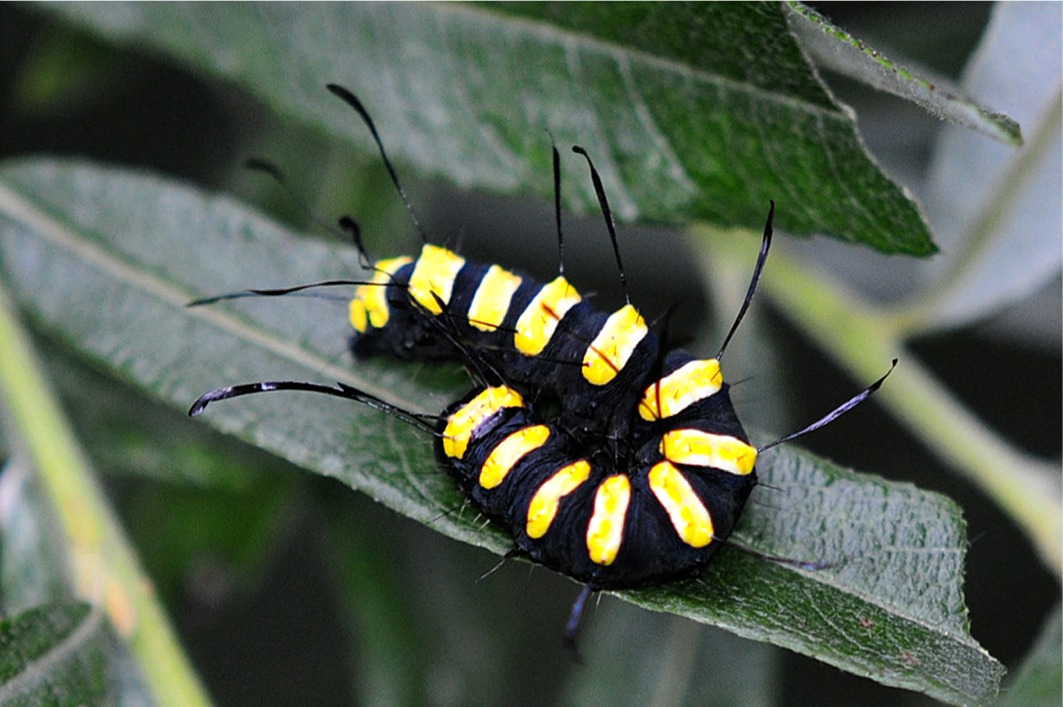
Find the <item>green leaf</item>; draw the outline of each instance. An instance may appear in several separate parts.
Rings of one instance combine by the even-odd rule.
[[[884,91],[903,97],[924,108],[933,114],[968,129],[972,129],[1011,145],[1021,145],[1023,141],[1020,125],[1007,115],[989,110],[944,84],[940,78],[929,78],[910,68],[901,65],[846,32],[806,5],[792,0],[788,2],[790,26],[802,41],[803,45],[820,65]]]
[[[64,546],[62,534],[53,510],[42,496],[38,476],[27,466],[25,458],[19,457],[0,470],[0,527],[0,616],[29,615],[53,607],[83,606],[70,603],[69,578],[66,559],[69,548]],[[99,651],[108,660],[107,686],[111,696],[121,704],[149,704],[153,699],[131,654],[128,645],[109,634],[105,646],[88,645],[77,654],[90,657],[92,651]],[[99,704],[99,700],[86,695],[82,700],[72,696],[64,700],[53,698],[53,703]],[[4,687],[0,686],[0,700],[6,705]],[[5,656],[5,646],[0,645],[0,660]],[[36,692],[29,704],[39,704]],[[65,610],[61,610],[59,616],[66,616]],[[46,676],[49,682],[54,682],[51,676]]]
[[[12,163],[0,172],[0,262],[14,292],[45,328],[150,394],[181,408],[212,387],[262,379],[340,380],[397,404],[437,412],[459,392],[451,376],[385,360],[350,366],[337,359],[337,344],[347,336],[343,303],[306,298],[242,299],[223,306],[186,308],[189,299],[245,286],[281,286],[327,278],[356,276],[351,250],[305,241],[223,197],[214,197],[146,175],[132,175],[88,165],[48,159]],[[818,572],[799,572],[724,549],[700,580],[619,595],[626,599],[790,648],[879,681],[918,690],[951,702],[981,702],[993,696],[1003,669],[968,636],[961,589],[965,538],[959,509],[941,496],[848,472],[791,449],[766,451],[757,467],[770,487],[759,491],[765,504],[752,503],[736,535],[763,552],[834,565]],[[449,480],[435,469],[430,439],[385,414],[323,396],[266,395],[212,406],[202,420],[318,473],[337,478],[386,505],[449,536],[502,553],[509,544],[504,534],[466,513],[453,513],[463,500]]]
[[[936,250],[916,205],[875,164],[860,144],[850,112],[832,101],[790,35],[781,6],[753,4],[504,6],[403,4],[219,5],[145,4],[97,5],[70,4],[49,8],[114,42],[134,43],[176,58],[252,93],[280,115],[369,149],[368,135],[348,109],[323,91],[325,81],[346,84],[363,99],[380,126],[389,150],[424,173],[442,175],[458,185],[508,193],[552,195],[547,127],[560,145],[581,144],[596,158],[618,219],[674,223],[703,221],[722,226],[755,226],[771,198],[787,209],[787,231],[803,235],[823,233],[890,252],[926,255]],[[589,179],[568,179],[564,194],[570,203],[597,210]],[[566,171],[586,168],[566,151]]]
[[[1061,617],[1059,605],[1050,615],[1044,625],[1040,636],[1009,684],[999,705],[1001,707],[1054,707],[1060,703],[1063,696],[1063,648],[1063,621]]]
[[[0,702],[6,705],[79,704],[100,704],[106,699],[108,692],[108,635],[103,614],[82,603],[66,602],[40,606],[0,621]]]
[[[632,592],[633,600],[643,606],[674,611],[680,605],[684,616],[723,627],[747,638],[771,642],[885,684],[922,691],[940,700],[954,703],[985,702],[994,696],[1004,669],[971,638],[962,593],[965,527],[959,509],[946,499],[913,487],[850,472],[803,452],[791,449],[758,457],[758,470],[769,487],[760,491],[760,503],[752,502],[735,534],[740,541],[776,556],[838,563],[829,569],[803,573],[736,553],[724,555],[708,567],[699,582],[672,585],[653,592]]]

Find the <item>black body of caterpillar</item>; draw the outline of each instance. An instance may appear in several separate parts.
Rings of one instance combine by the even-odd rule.
[[[546,399],[557,402],[571,429],[615,439],[627,436],[636,406],[660,357],[660,340],[630,304],[611,314],[600,312],[561,276],[546,285],[496,266],[469,262],[445,248],[426,245],[417,259],[402,258],[378,262],[377,283],[360,286],[350,304],[353,334],[350,347],[356,356],[381,353],[412,360],[467,360],[469,350],[474,350],[487,369],[496,373],[500,382],[517,388],[535,404]]]

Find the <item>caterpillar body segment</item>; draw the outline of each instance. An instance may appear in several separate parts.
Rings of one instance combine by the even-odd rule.
[[[484,406],[483,399],[513,400],[509,394],[499,395],[496,388],[487,388],[450,407],[437,442],[437,456],[476,509],[510,531],[516,552],[601,590],[655,585],[698,573],[733,528],[757,479],[753,470],[741,475],[703,465],[672,463],[661,453],[661,439],[646,440],[639,452],[617,465],[601,454],[588,454],[576,439],[557,424],[542,419],[532,408],[507,404]],[[446,452],[454,435],[468,440],[461,457]],[[745,437],[740,425],[724,431]],[[495,468],[497,458],[505,459],[501,469]]]

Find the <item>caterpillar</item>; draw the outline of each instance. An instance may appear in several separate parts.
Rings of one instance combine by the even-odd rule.
[[[686,417],[698,417],[698,403],[725,388],[718,361],[751,300],[771,242],[775,202],[770,203],[761,249],[743,308],[715,358],[701,360],[677,350],[662,358],[665,346],[631,302],[611,313],[600,312],[562,274],[547,284],[498,266],[469,262],[449,249],[426,242],[417,258],[399,257],[377,262],[372,280],[359,286],[350,302],[351,348],[356,357],[380,353],[416,360],[463,358],[462,351],[474,347],[487,368],[497,372],[499,381],[520,390],[535,402],[545,399],[557,401],[568,428],[591,439],[616,440],[641,436],[660,426],[659,421],[684,412]],[[342,87],[332,84],[327,87],[356,111],[370,131],[398,191],[420,230],[419,223],[391,164],[372,119],[358,98]],[[624,281],[614,222],[601,180],[587,152],[577,145],[573,150],[585,158]],[[556,146],[554,152],[555,202],[560,242],[560,171]],[[437,318],[448,319],[442,327]]]
[[[870,396],[889,373],[812,425],[760,448],[751,445],[725,393],[712,397],[715,411],[653,437],[615,463],[603,450],[588,448],[556,421],[546,419],[524,401],[519,392],[507,386],[480,387],[447,409],[434,426],[429,417],[410,412],[340,382],[334,386],[294,381],[258,382],[212,390],[194,401],[188,415],[199,415],[210,403],[251,394],[292,390],[321,393],[354,400],[393,415],[435,436],[436,457],[475,509],[505,529],[514,542],[509,556],[521,556],[573,578],[584,584],[565,629],[565,640],[573,646],[588,597],[596,591],[652,586],[696,575],[730,536],[757,481],[755,463],[758,453],[825,425]],[[744,551],[775,561],[816,569],[818,563],[766,556],[738,545]]]
[[[555,403],[562,413],[566,427],[592,444],[642,437],[661,428],[674,415],[697,418],[700,402],[726,388],[719,362],[753,295],[771,243],[775,202],[770,203],[760,252],[742,308],[718,353],[711,359],[699,359],[678,349],[671,352],[630,301],[612,313],[599,312],[561,273],[545,285],[524,274],[493,265],[471,262],[445,247],[428,243],[370,115],[356,96],[341,86],[329,83],[328,88],[358,113],[372,136],[395,187],[425,243],[417,257],[405,256],[376,261],[370,281],[332,281],[276,290],[254,290],[196,300],[195,306],[249,294],[282,295],[325,285],[357,286],[348,307],[352,334],[348,345],[356,358],[384,354],[403,359],[428,361],[445,359],[469,361],[468,350],[475,349],[483,368],[495,373],[493,382],[515,387],[534,404]],[[586,151],[577,146],[572,149],[586,159],[624,283],[625,278],[611,211],[599,175]],[[560,250],[561,235],[559,155],[553,148],[555,199]],[[369,262],[355,223],[345,217],[340,224],[353,234],[363,261]],[[265,169],[279,179],[277,172],[266,164]]]
[[[647,586],[693,573],[709,559],[712,541],[727,538],[755,482],[754,463],[758,450],[751,446],[734,415],[724,415],[710,432],[694,428],[675,430],[650,442],[616,468],[606,456],[583,446],[561,426],[537,413],[516,390],[505,386],[480,387],[445,410],[434,427],[425,416],[406,411],[350,386],[279,381],[238,385],[207,392],[194,403],[188,414],[197,416],[212,402],[255,393],[295,390],[323,393],[356,400],[394,415],[435,436],[437,457],[444,470],[453,477],[474,508],[511,532],[516,553],[574,578],[598,590]],[[712,449],[712,462],[706,463],[707,449]]]
[[[326,284],[357,285],[348,308],[355,356],[382,353],[419,360],[454,358],[464,361],[477,375],[477,388],[435,418],[412,413],[350,386],[284,381],[242,384],[209,391],[194,402],[188,414],[199,415],[210,403],[254,393],[300,390],[347,398],[387,412],[435,436],[437,459],[476,510],[503,527],[513,540],[513,553],[574,578],[584,585],[566,627],[566,639],[574,641],[587,598],[595,591],[649,586],[696,575],[730,535],[757,480],[755,466],[758,453],[826,425],[870,396],[893,370],[813,424],[762,447],[752,446],[736,415],[719,365],[723,354],[752,300],[770,247],[775,204],[771,202],[761,248],[744,301],[716,357],[703,360],[680,348],[670,349],[629,302],[610,315],[596,310],[560,275],[547,285],[495,265],[472,264],[448,249],[425,242],[419,256],[380,260],[370,281],[336,281],[250,294],[279,295]],[[418,230],[420,225],[390,163],[373,122],[356,96],[332,83],[327,87],[360,113]],[[619,263],[615,229],[601,182],[587,153],[576,148],[586,158]],[[762,556],[772,560],[809,567],[814,563]],[[554,148],[555,196],[559,185],[558,157]],[[346,223],[364,255],[355,225]],[[201,304],[247,293],[197,300]]]

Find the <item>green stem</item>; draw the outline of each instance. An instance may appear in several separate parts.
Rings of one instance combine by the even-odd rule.
[[[68,562],[67,572],[77,596],[101,608],[107,614],[117,635],[127,642],[158,704],[189,706],[210,704],[208,697],[180,647],[175,634],[116,519],[34,355],[29,338],[20,325],[13,304],[0,281],[0,397],[40,477],[43,488],[65,533]]]
[[[891,358],[901,359],[895,371],[876,396],[914,436],[922,440],[930,451],[946,464],[966,475],[1000,506],[1030,538],[1044,562],[1059,578],[1063,573],[1063,509],[1056,465],[1020,452],[978,419],[907,349],[896,318],[886,316],[821,272],[813,274],[776,248],[760,288],[778,308],[858,380],[869,381],[882,375]],[[705,260],[708,267],[739,267],[753,260],[743,238],[703,234],[700,243],[707,253]]]

